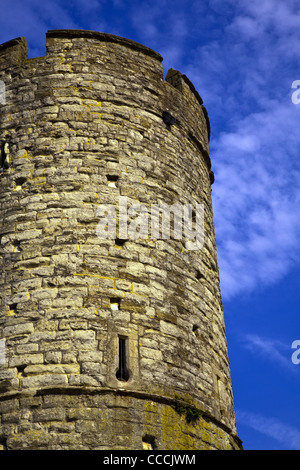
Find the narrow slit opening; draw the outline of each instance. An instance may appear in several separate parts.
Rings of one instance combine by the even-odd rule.
[[[7,169],[9,168],[8,155],[8,145],[6,142],[2,142],[1,144],[0,142],[0,171],[2,172]]]
[[[197,335],[198,329],[199,331],[199,326],[195,324],[194,324],[192,328],[192,331],[194,335]]]
[[[129,371],[127,365],[127,342],[128,338],[126,337],[119,337],[119,367],[117,371],[116,376],[119,381],[123,381],[127,382],[129,379]]]

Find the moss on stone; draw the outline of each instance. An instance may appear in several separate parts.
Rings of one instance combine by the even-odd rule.
[[[197,422],[202,415],[203,411],[199,409],[199,408],[192,404],[184,401],[180,397],[176,397],[177,401],[172,405],[172,407],[179,415],[183,415],[188,423],[191,424]]]

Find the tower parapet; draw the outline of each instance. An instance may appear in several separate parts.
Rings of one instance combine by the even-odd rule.
[[[10,449],[240,449],[236,428],[219,277],[211,198],[212,173],[209,152],[209,119],[201,98],[187,77],[171,69],[164,80],[161,55],[129,39],[91,31],[56,30],[47,32],[46,57],[27,59],[27,42],[22,37],[0,45],[0,78],[5,84],[5,104],[0,105],[0,149],[1,153],[0,198],[0,337],[5,354],[0,363],[0,446]],[[171,237],[150,233],[152,209],[160,206],[190,208],[193,227],[197,221],[196,207],[202,208],[204,237],[199,249],[189,249],[189,242],[174,235],[175,214],[170,225]],[[106,236],[98,227],[106,207],[120,223],[121,205],[125,200],[128,225],[134,226],[134,207],[138,206],[143,215],[138,220],[143,228],[137,237],[131,237],[129,231]]]

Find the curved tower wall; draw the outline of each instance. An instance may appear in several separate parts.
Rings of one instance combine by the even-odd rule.
[[[47,56],[28,60],[26,39],[18,38],[0,46],[0,78],[5,85],[5,103],[1,104],[0,141],[1,156],[0,191],[0,339],[3,350],[0,368],[0,445],[5,449],[237,449],[242,446],[236,434],[232,391],[220,290],[211,196],[212,174],[209,153],[209,121],[200,97],[187,77],[171,69],[164,81],[161,56],[148,48],[126,39],[96,32],[59,30],[47,32]],[[200,250],[190,249],[183,239],[143,236],[135,238],[116,233],[114,238],[104,238],[99,227],[103,206],[113,208],[116,221],[120,216],[120,200],[127,203],[127,228],[134,218],[129,209],[140,203],[145,209],[141,221],[151,215],[151,208],[156,204],[204,207],[204,242]],[[148,218],[149,234],[152,219]]]

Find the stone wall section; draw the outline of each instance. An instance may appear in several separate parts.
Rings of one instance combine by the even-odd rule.
[[[236,433],[232,390],[220,289],[211,197],[212,174],[208,147],[210,129],[207,113],[200,97],[187,77],[171,68],[164,81],[161,55],[132,41],[102,33],[64,30],[47,32],[47,55],[27,60],[27,43],[23,37],[0,45],[0,78],[6,85],[6,104],[0,108],[0,146],[2,166],[0,176],[0,339],[5,343],[5,363],[0,365],[0,446],[11,449],[35,448],[138,449],[148,445],[163,449],[242,448]],[[150,210],[151,204],[204,204],[205,231],[203,249],[189,251],[180,239],[100,239],[97,235],[97,209],[103,204],[117,205],[120,196],[127,196],[128,206],[140,202]],[[118,380],[120,338],[125,340],[129,377],[127,381]],[[180,403],[202,412],[197,422],[191,423],[177,410]],[[176,120],[170,125],[163,120],[166,113]]]

